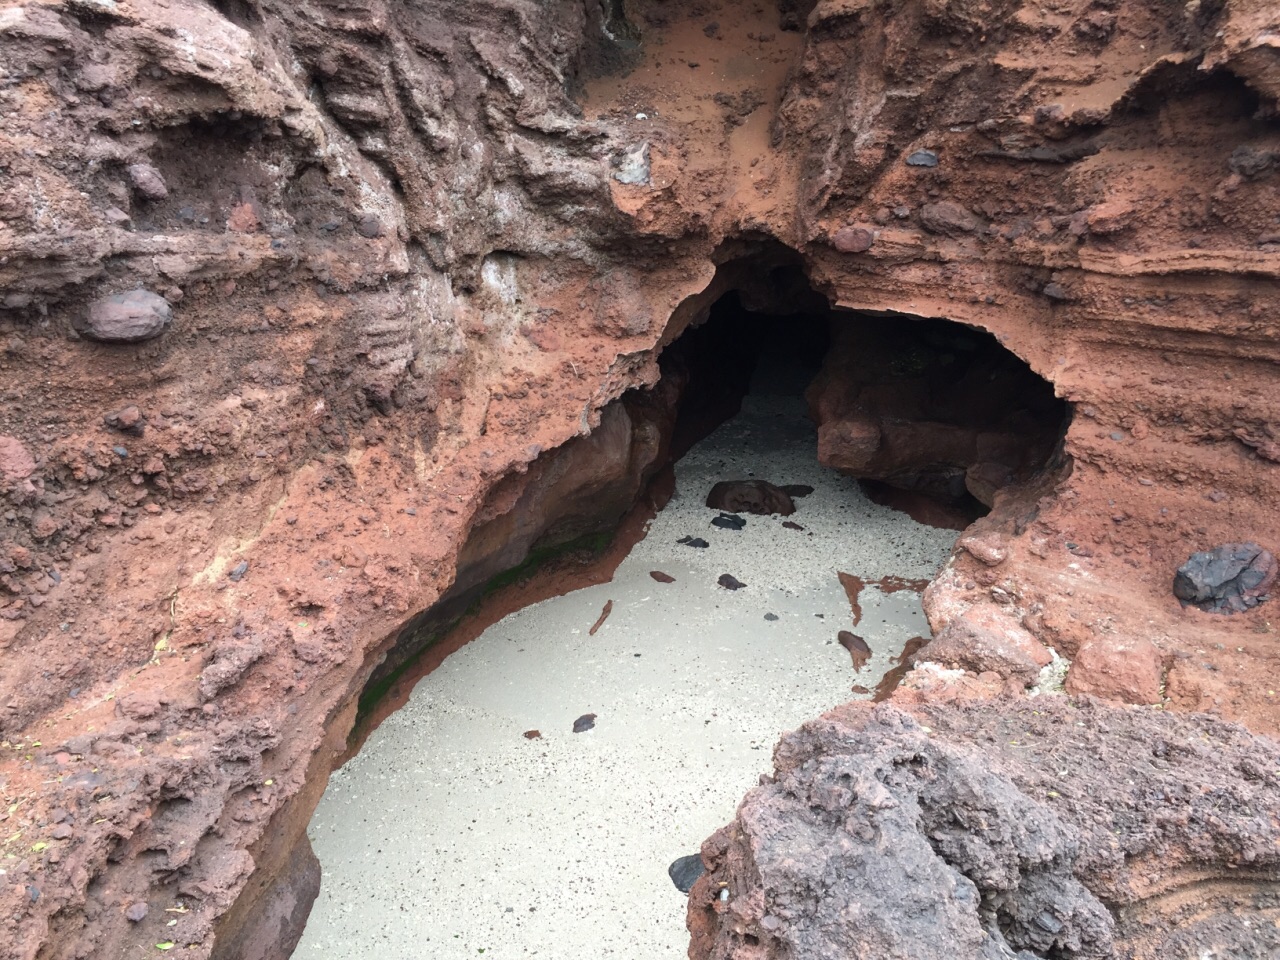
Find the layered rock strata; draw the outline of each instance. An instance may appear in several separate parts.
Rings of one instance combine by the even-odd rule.
[[[357,696],[398,636],[452,587],[470,531],[490,521],[495,495],[546,453],[597,429],[611,402],[658,381],[657,354],[731,289],[802,299],[778,286],[805,277],[833,307],[950,319],[989,331],[1074,406],[1055,470],[1002,487],[980,528],[985,556],[960,550],[927,596],[935,634],[977,603],[991,603],[1061,655],[1102,664],[1139,639],[1157,652],[1160,684],[1136,695],[1276,729],[1274,631],[1265,603],[1232,620],[1178,606],[1168,584],[1189,553],[1248,536],[1272,550],[1279,541],[1276,480],[1279,132],[1273,6],[1241,0],[1168,9],[1154,2],[975,5],[836,2],[678,7],[668,3],[387,3],[32,0],[0,8],[0,518],[0,784],[5,843],[0,938],[14,957],[120,956],[133,943],[175,943],[189,956],[271,957],[305,914],[308,879],[273,897],[280,876],[306,876],[303,829],[352,721]],[[87,338],[119,295],[146,290],[147,316],[126,311],[127,337]]]

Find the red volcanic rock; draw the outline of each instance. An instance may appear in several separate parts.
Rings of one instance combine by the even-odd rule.
[[[1013,480],[1013,471],[1006,464],[993,462],[981,462],[971,465],[965,472],[965,487],[976,499],[988,506],[994,506],[996,494]]]
[[[880,448],[881,440],[881,430],[874,421],[863,419],[844,419],[820,424],[818,441],[820,461],[834,467],[856,473],[862,471],[870,462]]]
[[[35,461],[21,441],[12,436],[0,435],[0,477],[9,482],[23,480],[30,476],[35,470]]]
[[[168,190],[165,182],[161,174],[154,166],[144,163],[136,163],[128,166],[128,173],[135,189],[145,198],[151,200],[162,200],[168,196]]]
[[[1067,692],[1078,695],[1089,694],[1130,704],[1152,704],[1161,701],[1163,658],[1160,652],[1151,642],[1144,639],[1123,640],[1113,637],[1095,637],[1084,644],[1077,653],[1068,672],[1065,685]]]
[[[1222,0],[1179,18],[1151,0],[982,7],[828,3],[775,5],[706,0],[697,16],[725,23],[696,70],[666,68],[679,4],[626,4],[647,43],[625,49],[609,40],[600,3],[501,4],[502,17],[472,0],[354,4],[131,2],[8,4],[0,18],[0,54],[23,78],[0,123],[0,528],[0,738],[21,749],[0,751],[11,862],[0,886],[0,943],[20,960],[123,956],[172,939],[186,960],[262,960],[291,950],[319,878],[304,831],[334,760],[344,752],[360,692],[528,554],[611,529],[663,461],[675,347],[694,340],[722,296],[786,320],[828,308],[830,347],[810,399],[823,460],[903,488],[996,504],[984,527],[1008,538],[1008,558],[994,569],[964,559],[946,568],[935,608],[957,613],[1000,585],[1065,655],[1098,638],[1156,635],[1174,660],[1168,702],[1276,731],[1280,671],[1266,606],[1223,619],[1178,606],[1168,582],[1191,549],[1243,538],[1280,544],[1280,392],[1275,391],[1277,80],[1264,3]],[[111,350],[75,339],[91,305],[122,290],[150,291],[183,308],[181,333]],[[712,56],[754,66],[734,81],[759,108],[732,134],[713,98]],[[650,184],[618,189],[606,157],[650,141]],[[841,254],[822,225],[868,227],[875,216],[874,256]],[[115,312],[125,342],[167,328],[166,309]],[[77,810],[72,837],[36,852],[55,810]],[[983,360],[978,338],[1001,344],[1024,373]],[[145,413],[124,435],[102,416],[130,405]],[[1089,75],[1082,108],[1063,95],[1064,79]],[[990,673],[956,682],[982,694],[1005,686]],[[1178,838],[1142,854],[1149,862],[1179,853]],[[898,162],[926,144],[937,166]],[[1198,744],[1198,728],[1174,728],[1166,738]],[[159,180],[128,168],[146,153]],[[135,924],[123,912],[141,901],[152,910]],[[903,692],[928,695],[919,670]]]
[[[977,536],[968,536],[961,538],[957,545],[986,566],[997,566],[1005,561],[1008,552],[1001,536],[992,534]]]
[[[936,638],[917,654],[916,661],[932,661],[947,666],[957,666],[978,674],[990,671],[1010,679],[1016,679],[1029,686],[1037,681],[1040,669],[1052,662],[1051,653],[1013,618],[992,604],[981,604],[970,607],[949,621]]]
[[[227,229],[234,232],[245,233],[252,233],[257,231],[261,228],[261,224],[253,205],[249,203],[241,203],[232,208],[227,219]]]
[[[920,210],[921,224],[929,232],[953,237],[968,233],[974,233],[982,229],[984,224],[982,220],[960,204],[949,201],[924,204]]]

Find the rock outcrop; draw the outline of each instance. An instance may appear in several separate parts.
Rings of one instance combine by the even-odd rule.
[[[1044,433],[981,381],[961,383],[965,398],[993,401],[980,419],[941,416],[948,394],[916,389],[951,347],[889,358],[893,377],[868,376],[838,344],[816,405],[830,462],[920,488],[968,492],[995,507],[975,533],[1000,537],[999,565],[961,551],[928,591],[934,635],[970,606],[991,603],[1062,655],[1143,635],[1161,653],[1168,707],[1214,711],[1274,732],[1280,673],[1265,605],[1228,619],[1178,605],[1169,583],[1189,552],[1249,536],[1272,551],[1280,541],[1277,463],[1280,262],[1274,5],[1243,0],[1168,8],[1151,0],[1000,5],[836,2],[755,5],[441,0],[428,4],[167,0],[91,3],[45,0],[0,9],[0,570],[0,816],[9,839],[0,896],[0,939],[15,958],[116,957],[140,943],[176,942],[188,958],[285,955],[314,891],[303,831],[369,679],[404,633],[453,589],[469,538],[496,521],[536,542],[548,532],[498,503],[531,503],[550,452],[615,429],[612,403],[659,381],[658,354],[734,289],[748,302],[950,320],[984,331],[1044,380],[1072,412]],[[93,306],[144,289],[176,317],[160,337],[103,343],[78,334]],[[924,407],[905,417],[887,404],[904,379]],[[637,483],[646,445],[617,442],[630,458],[616,476]],[[915,443],[926,431],[949,455],[925,464]],[[597,520],[620,501],[599,489]],[[154,300],[144,333],[166,314]]]
[[[691,960],[848,957],[980,959],[1041,957],[1128,958],[1226,956],[1261,960],[1280,951],[1276,906],[1280,885],[1280,745],[1222,722],[1155,711],[1129,711],[1059,697],[911,708],[850,704],[787,734],[775,750],[775,774],[747,795],[734,821],[703,844],[705,871],[690,893]]]

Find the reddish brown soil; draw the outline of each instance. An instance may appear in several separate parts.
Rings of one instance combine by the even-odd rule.
[[[135,945],[175,941],[185,956],[263,959],[285,953],[310,904],[304,828],[353,723],[356,697],[410,623],[448,593],[462,561],[495,560],[505,524],[525,533],[573,519],[574,477],[555,477],[547,452],[612,437],[618,397],[658,380],[657,354],[731,289],[751,308],[785,312],[813,300],[798,276],[840,309],[945,318],[988,331],[1070,401],[1074,415],[1050,472],[1005,489],[969,532],[999,546],[959,550],[925,597],[935,633],[969,606],[994,604],[1045,643],[1097,671],[1145,643],[1157,651],[1162,705],[1215,713],[1262,733],[1280,731],[1280,659],[1273,600],[1234,618],[1181,609],[1169,587],[1188,553],[1247,535],[1275,551],[1280,527],[1275,441],[1280,430],[1280,179],[1273,7],[1239,0],[1169,12],[1156,2],[999,7],[816,3],[783,31],[770,4],[628,2],[643,45],[636,54],[609,45],[599,4],[487,5],[451,0],[424,5],[135,0],[114,4],[31,3],[0,10],[0,47],[12,69],[0,93],[0,779],[3,836],[0,937],[15,957],[121,956]],[[94,300],[141,287],[168,299],[174,320],[156,340],[113,346],[77,334]],[[615,451],[622,459],[587,494],[608,501],[613,477],[636,481],[656,439],[639,419]],[[620,183],[623,155],[649,143],[650,182]],[[162,198],[128,170],[150,164],[167,185]],[[904,163],[920,149],[937,153],[936,168]],[[633,69],[593,80],[592,69],[609,63]]]

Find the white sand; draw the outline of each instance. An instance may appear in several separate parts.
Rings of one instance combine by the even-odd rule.
[[[309,830],[325,876],[297,957],[306,960],[433,958],[681,958],[686,955],[685,900],[668,879],[666,867],[731,819],[743,794],[771,769],[771,749],[781,733],[852,697],[851,684],[873,688],[907,639],[927,630],[917,593],[863,590],[860,633],[874,650],[871,662],[857,675],[835,633],[851,627],[851,610],[837,576],[929,578],[945,558],[956,536],[869,502],[854,482],[816,463],[815,434],[796,399],[749,397],[743,411],[677,463],[677,493],[610,582],[526,608],[496,624],[419,683],[406,706],[383,723],[356,758],[334,774]],[[782,528],[782,517],[752,517],[741,533],[713,527],[704,496],[716,481],[754,476],[774,484],[809,483],[816,492],[796,502],[803,533]],[[575,717],[597,713],[595,729],[572,734]],[[587,632],[610,598],[613,613],[593,638]],[[748,585],[735,593],[716,585],[725,572]],[[686,534],[709,540],[708,550],[676,544]],[[652,569],[675,576],[671,585],[650,579]]]

